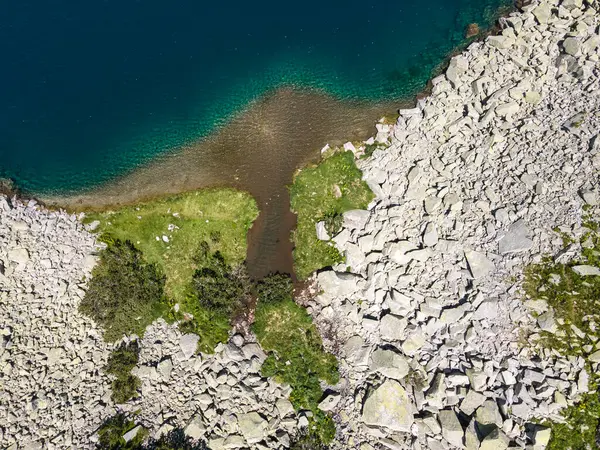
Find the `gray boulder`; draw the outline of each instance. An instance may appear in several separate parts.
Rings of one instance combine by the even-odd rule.
[[[367,425],[387,428],[394,431],[405,432],[409,432],[414,421],[415,408],[411,402],[407,393],[403,387],[397,382],[392,380],[387,380],[380,386],[372,390],[364,403],[362,411],[362,420]]]
[[[252,413],[238,415],[237,417],[240,430],[245,439],[248,444],[255,444],[264,439],[266,430],[268,425],[265,419],[256,412],[250,412]]]
[[[388,378],[392,378],[398,380],[402,380],[409,372],[409,366],[406,358],[392,350],[384,349],[376,349],[371,356],[371,361],[370,370],[381,373],[383,375]]]
[[[582,276],[599,276],[600,274],[600,268],[594,266],[588,265],[576,265],[578,266],[573,266],[573,271]]]
[[[183,335],[180,339],[180,348],[186,360],[192,357],[196,353],[199,337],[197,334],[190,333]]]
[[[456,413],[452,410],[443,410],[439,412],[438,417],[442,430],[442,435],[447,442],[456,447],[462,448],[464,439],[464,431],[457,417]]]
[[[471,273],[474,278],[483,278],[495,269],[494,263],[489,260],[486,255],[480,252],[474,251],[466,251],[465,254]]]
[[[499,244],[499,251],[502,255],[522,252],[531,249],[533,242],[529,237],[530,233],[524,221],[521,219],[511,225],[500,241]]]

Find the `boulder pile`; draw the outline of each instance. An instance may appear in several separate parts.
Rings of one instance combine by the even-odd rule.
[[[598,170],[600,163],[600,44],[598,4],[576,0],[535,2],[501,21],[502,33],[470,46],[466,52],[452,59],[446,73],[433,80],[432,94],[409,110],[402,110],[396,126],[380,125],[377,137],[367,144],[380,144],[371,158],[358,160],[366,180],[377,197],[366,211],[346,212],[342,231],[331,239],[345,257],[345,263],[318,274],[319,294],[311,305],[311,313],[341,361],[340,399],[334,411],[338,427],[338,448],[437,449],[460,448],[474,449],[545,448],[551,431],[535,424],[543,419],[561,420],[560,411],[588,390],[589,376],[580,357],[563,358],[548,350],[533,350],[525,339],[543,330],[557,330],[552,310],[542,302],[526,302],[520,288],[524,268],[545,256],[563,253],[563,241],[553,228],[580,236],[584,205],[598,205]],[[581,266],[583,273],[596,268]]]
[[[103,371],[109,352],[99,329],[88,319],[77,313],[77,308],[86,288],[85,278],[89,277],[96,260],[93,254],[98,249],[93,236],[86,232],[76,216],[40,209],[33,200],[25,204],[0,195],[0,447],[12,449],[69,448],[90,448],[90,437],[106,417],[114,412],[110,399],[110,381]]]

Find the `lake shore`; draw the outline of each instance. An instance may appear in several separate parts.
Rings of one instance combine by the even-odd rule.
[[[321,148],[327,144],[337,146],[349,141],[363,141],[375,133],[375,124],[382,116],[391,115],[400,107],[407,106],[409,102],[376,103],[341,101],[321,93],[288,88],[278,90],[253,103],[230,122],[207,138],[159,158],[127,175],[86,193],[57,197],[37,196],[45,205],[75,211],[98,211],[117,208],[157,198],[210,187],[231,187],[250,193],[257,201],[260,213],[249,234],[248,263],[252,276],[258,278],[274,271],[293,273],[290,234],[295,225],[295,216],[290,212],[288,188],[297,169],[319,159]]]

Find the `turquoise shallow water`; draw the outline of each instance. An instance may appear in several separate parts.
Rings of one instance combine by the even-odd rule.
[[[203,137],[257,97],[281,85],[315,88],[345,99],[377,100],[403,98],[423,88],[432,71],[452,49],[462,42],[467,24],[489,25],[498,8],[510,4],[508,0],[466,0],[394,1],[344,0],[289,2],[222,2],[127,0],[34,2],[33,0],[6,3],[0,22],[0,49],[4,58],[0,75],[0,177],[13,177],[22,188],[37,193],[74,191],[103,183],[163,153]]]

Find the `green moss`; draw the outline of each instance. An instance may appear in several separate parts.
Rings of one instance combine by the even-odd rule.
[[[115,403],[120,404],[124,403],[136,396],[139,388],[141,387],[141,380],[137,377],[131,374],[132,369],[136,366],[139,358],[139,346],[137,340],[127,344],[123,344],[114,350],[109,357],[105,371],[115,377],[112,383],[112,398]]]
[[[105,340],[112,343],[126,335],[136,334],[142,337],[147,326],[166,312],[167,306],[164,295],[165,278],[160,269],[154,264],[148,264],[144,259],[141,252],[129,241],[111,240],[107,248],[100,253],[100,261],[93,271],[91,280],[85,296],[79,307],[80,312],[91,317],[103,327]]]
[[[376,150],[386,148],[386,146],[378,143],[373,143],[375,144],[369,144],[365,145],[365,149],[363,154],[360,159],[365,159],[371,157]]]
[[[365,209],[374,197],[368,186],[362,179],[362,173],[356,166],[352,152],[335,153],[316,166],[304,169],[297,174],[290,189],[291,207],[298,217],[297,227],[293,234],[293,240],[295,244],[294,257],[296,273],[300,279],[305,279],[315,271],[319,269],[337,264],[344,260],[337,250],[330,243],[321,241],[316,236],[316,223],[329,217],[333,217],[353,209]]]
[[[253,328],[263,349],[267,352],[268,356],[262,367],[262,376],[273,377],[279,382],[288,384],[293,388],[289,398],[296,410],[307,409],[313,412],[310,428],[320,441],[327,443],[331,441],[335,433],[335,427],[331,418],[317,408],[323,396],[320,380],[333,385],[339,381],[339,375],[337,361],[333,355],[325,352],[317,330],[306,310],[288,298],[276,303],[259,303],[256,312],[256,319]]]
[[[186,436],[182,429],[176,428],[167,433],[162,434],[158,439],[151,438],[145,443],[148,433],[143,427],[131,441],[125,442],[122,436],[129,431],[136,427],[135,421],[131,420],[124,414],[118,414],[108,419],[98,430],[99,440],[97,448],[101,450],[209,450],[204,441],[195,442],[190,437]]]
[[[544,300],[553,308],[558,328],[557,333],[542,332],[540,344],[567,356],[576,355],[587,359],[589,355],[597,350],[596,344],[600,339],[600,276],[580,276],[572,268],[577,265],[588,265],[600,267],[600,236],[597,224],[592,221],[585,225],[590,231],[581,238],[581,242],[587,242],[592,245],[582,250],[581,258],[564,264],[554,262],[552,258],[545,258],[540,264],[532,265],[525,270],[524,290],[529,299]],[[567,408],[562,412],[566,423],[545,423],[553,429],[551,439],[548,450],[584,450],[596,448],[596,438],[600,423],[600,400],[596,391],[598,375],[593,373],[588,360],[587,370],[593,377],[589,394],[585,394],[576,405]],[[557,230],[561,234],[565,247],[576,241],[572,237]]]
[[[98,231],[105,240],[128,239],[142,251],[146,261],[156,264],[166,275],[165,292],[171,304],[179,303],[179,313],[170,315],[170,319],[185,319],[181,326],[184,331],[193,331],[201,337],[199,348],[205,352],[211,352],[217,343],[226,341],[230,325],[229,315],[222,311],[210,310],[198,302],[193,283],[193,274],[204,267],[198,256],[203,242],[209,242],[211,252],[219,252],[227,265],[238,266],[246,257],[246,237],[249,229],[258,214],[256,203],[249,194],[231,189],[209,189],[156,200],[107,212],[88,214],[87,221],[100,220]],[[167,236],[168,243],[162,237]]]

